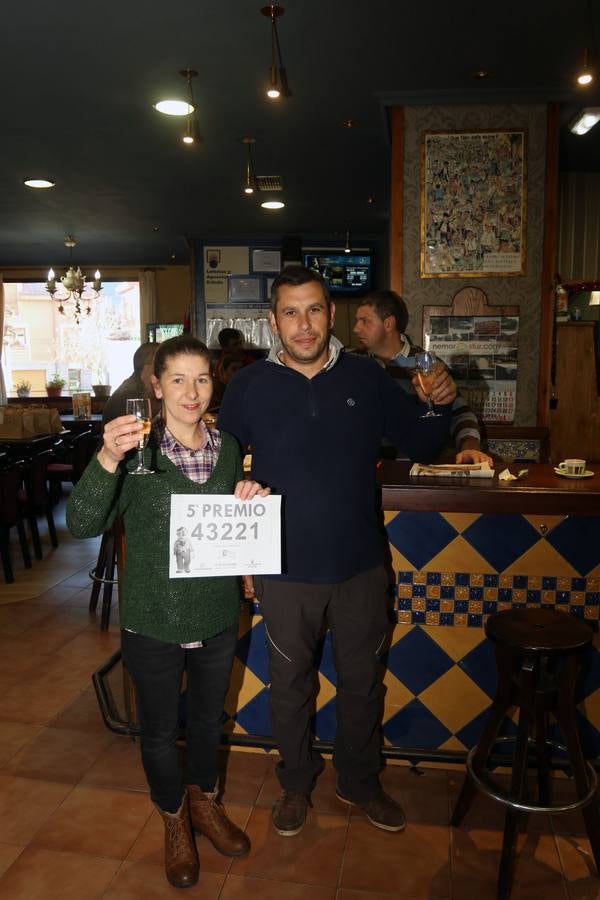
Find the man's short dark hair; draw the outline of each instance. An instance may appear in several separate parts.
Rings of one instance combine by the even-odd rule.
[[[245,340],[242,332],[238,329],[227,327],[220,330],[218,334],[218,340],[221,347],[226,350],[232,340]]]
[[[405,333],[408,323],[408,311],[405,303],[401,296],[393,291],[376,291],[368,294],[362,299],[360,305],[368,305],[372,307],[382,321],[388,317],[393,316],[395,320],[397,330],[401,333]]]
[[[301,266],[287,266],[274,281],[271,290],[271,311],[275,313],[278,297],[279,288],[283,286],[288,286],[297,287],[311,282],[315,282],[321,285],[328,309],[331,303],[330,295],[326,281],[317,272]]]
[[[147,364],[152,363],[159,345],[155,342],[147,342],[142,344],[141,344],[135,352],[133,358],[133,363],[134,373],[139,375]]]

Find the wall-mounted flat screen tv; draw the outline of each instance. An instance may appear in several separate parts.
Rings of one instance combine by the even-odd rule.
[[[317,272],[328,284],[330,293],[335,294],[360,295],[370,291],[372,283],[372,258],[370,254],[318,251],[305,249],[303,258],[305,267]]]

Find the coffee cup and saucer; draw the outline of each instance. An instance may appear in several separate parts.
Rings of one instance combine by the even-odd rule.
[[[578,458],[570,458],[562,461],[554,469],[556,474],[566,478],[578,479],[585,478],[589,478],[593,476],[594,472],[586,469],[586,461]]]

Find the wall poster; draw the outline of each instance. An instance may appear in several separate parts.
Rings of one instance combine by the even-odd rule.
[[[249,246],[212,246],[204,248],[204,298],[206,303],[220,302],[225,303],[229,301],[229,275],[249,275]]]
[[[483,130],[476,131],[424,132],[422,140],[421,167],[421,277],[513,276],[525,274],[526,196],[526,130]]]
[[[482,421],[490,423],[510,423],[514,421],[516,402],[519,316],[509,315],[479,316],[459,315],[429,315],[425,312],[424,330],[428,340],[429,349],[434,351],[449,367],[461,394]]]

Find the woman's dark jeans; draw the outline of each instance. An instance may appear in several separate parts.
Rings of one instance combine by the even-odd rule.
[[[141,754],[152,800],[165,812],[176,812],[180,807],[184,791],[183,779],[176,742],[178,731],[180,689],[183,670],[187,673],[186,718],[186,763],[188,783],[196,784],[204,791],[214,791],[218,778],[218,751],[223,721],[223,711],[237,639],[237,624],[206,641],[203,647],[185,650],[177,644],[166,643],[129,631],[122,630],[123,661],[136,688],[141,735]]]

